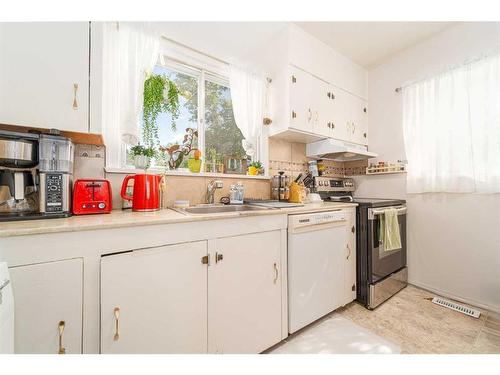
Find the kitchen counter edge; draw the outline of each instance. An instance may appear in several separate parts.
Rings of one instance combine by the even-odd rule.
[[[153,212],[133,212],[126,210],[114,210],[109,214],[95,215],[73,216],[68,218],[35,220],[10,222],[2,222],[0,226],[0,238],[41,234],[107,229],[149,225],[170,224],[215,220],[223,220],[254,216],[295,214],[319,212],[343,208],[356,207],[356,203],[324,203],[307,204],[301,207],[282,208],[256,211],[187,215],[171,209],[166,209]]]

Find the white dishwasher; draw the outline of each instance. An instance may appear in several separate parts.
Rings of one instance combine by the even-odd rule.
[[[288,278],[289,332],[293,333],[334,310],[342,305],[344,285],[344,269],[346,245],[347,223],[347,215],[345,210],[339,210],[316,213],[293,215],[288,215]]]

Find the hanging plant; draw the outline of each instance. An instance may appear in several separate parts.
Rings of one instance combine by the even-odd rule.
[[[172,130],[176,131],[176,121],[179,116],[179,90],[176,84],[164,75],[159,75],[151,74],[146,80],[144,84],[143,117],[143,141],[146,146],[154,148],[158,145],[159,141],[157,118],[161,112],[170,112],[172,119],[171,125]]]

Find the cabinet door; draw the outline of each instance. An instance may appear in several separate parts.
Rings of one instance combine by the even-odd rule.
[[[351,116],[352,120],[351,128],[351,140],[352,142],[365,145],[368,144],[367,133],[368,129],[367,128],[368,121],[367,120],[367,104],[365,100],[355,96],[351,94],[352,104],[350,108],[352,112]]]
[[[313,133],[314,116],[311,96],[313,89],[312,79],[315,77],[295,67],[290,67],[290,127],[299,130]]]
[[[333,137],[334,133],[334,107],[333,94],[330,85],[316,78],[316,83],[313,96],[315,104],[314,109],[314,133],[320,135],[327,137]]]
[[[259,353],[277,343],[281,340],[281,282],[280,249],[281,235],[279,230],[270,232],[251,234],[225,238],[215,240],[213,258],[218,260],[212,263],[209,269],[209,353]]]
[[[356,299],[356,214],[353,209],[349,215],[346,238],[347,239],[344,276],[345,277],[344,288],[344,297],[343,306],[351,302]]]
[[[101,261],[101,353],[135,353],[139,354],[200,353],[207,353],[207,265],[202,263],[201,258],[207,254],[207,245],[204,241],[140,250],[103,257]]]
[[[89,72],[89,22],[54,22],[40,23],[14,22],[0,24],[0,123],[18,125],[84,132],[88,132]]]
[[[13,289],[15,305],[15,352],[27,354],[56,354],[60,352],[59,339],[60,327],[62,331],[61,346],[67,354],[74,354],[81,353],[82,334],[83,260],[79,258],[68,260],[9,268]]]
[[[343,90],[337,87],[331,86],[332,98],[333,96],[331,107],[332,105],[332,133],[331,137],[337,139],[346,141],[350,141],[350,128],[349,123],[351,115],[350,114],[351,103],[349,99],[350,94]]]

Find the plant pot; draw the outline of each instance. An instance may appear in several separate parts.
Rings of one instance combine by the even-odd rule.
[[[248,174],[254,176],[258,174],[259,173],[259,169],[255,167],[251,166],[249,167],[248,168]]]
[[[188,163],[188,167],[191,173],[199,173],[201,168],[202,160],[200,159],[189,158]]]
[[[148,156],[142,155],[135,155],[134,158],[134,165],[136,169],[145,169],[149,168],[150,164],[150,159]]]

